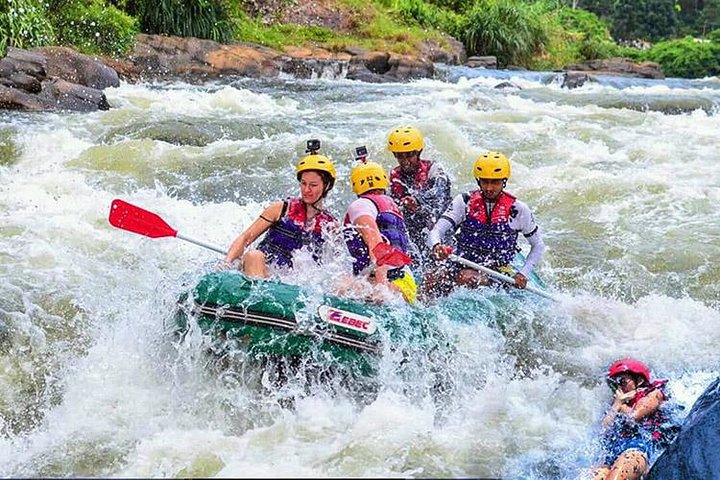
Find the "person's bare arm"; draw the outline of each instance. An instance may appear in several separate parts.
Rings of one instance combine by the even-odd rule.
[[[257,219],[243,232],[233,241],[224,260],[225,262],[229,263],[238,258],[242,257],[246,248],[268,229],[271,225],[279,219],[282,212],[283,205],[283,201],[279,201],[273,203],[267,207]]]
[[[634,421],[639,421],[648,416],[653,414],[660,406],[664,399],[663,393],[659,390],[654,390],[638,401],[638,402],[629,414]]]
[[[370,258],[373,264],[376,264],[376,259],[373,250],[378,244],[384,242],[378,228],[375,219],[368,215],[362,215],[356,219],[355,224],[357,230],[367,247],[369,251]],[[375,274],[375,279],[377,283],[387,283],[387,271],[389,267],[385,266],[380,267],[376,267]]]

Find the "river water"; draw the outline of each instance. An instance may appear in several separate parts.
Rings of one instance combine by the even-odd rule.
[[[112,110],[88,114],[27,114],[2,112],[0,128],[0,476],[274,476],[340,476],[572,478],[595,460],[597,424],[611,395],[600,376],[610,362],[628,354],[648,362],[655,376],[669,378],[675,401],[688,407],[720,371],[717,349],[720,339],[720,162],[720,83],[717,79],[646,81],[606,77],[574,90],[563,90],[553,74],[478,71],[449,67],[442,79],[378,85],[335,79],[257,81],[242,79],[199,85],[176,83],[126,85],[106,91]],[[404,124],[419,126],[426,136],[425,157],[442,161],[453,178],[453,193],[472,189],[471,166],[476,154],[489,149],[507,152],[514,165],[508,189],[532,206],[549,248],[537,271],[560,301],[555,303],[525,295],[512,302],[497,293],[459,292],[455,300],[484,307],[451,316],[436,306],[438,326],[454,345],[444,369],[456,380],[452,398],[441,401],[395,371],[388,357],[375,396],[360,402],[352,395],[317,388],[297,395],[291,406],[243,381],[242,376],[209,360],[200,337],[179,344],[166,331],[176,295],[219,259],[215,253],[175,239],[149,239],[113,228],[106,222],[111,199],[119,197],[153,211],[185,234],[225,247],[256,217],[267,202],[295,192],[294,166],[308,138],[321,138],[324,152],[336,161],[339,181],[327,205],[339,217],[353,197],[347,180],[354,146],[367,145],[371,157],[389,168],[394,161],[383,145],[390,128]],[[321,271],[300,272],[298,283],[323,283]],[[503,80],[514,83],[510,88],[493,88]]]

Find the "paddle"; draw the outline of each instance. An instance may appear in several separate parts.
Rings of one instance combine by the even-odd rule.
[[[480,271],[494,278],[506,283],[513,285],[515,284],[515,280],[511,277],[463,258],[456,255],[457,254],[452,254],[447,257],[451,260],[473,269]],[[525,290],[555,301],[559,301],[559,299],[543,291],[531,286],[526,286]]]
[[[226,251],[216,246],[191,238],[180,233],[169,225],[160,217],[156,214],[126,202],[120,199],[114,199],[111,204],[108,221],[109,219],[110,224],[118,228],[152,238],[171,237],[175,237],[203,247],[225,255]]]

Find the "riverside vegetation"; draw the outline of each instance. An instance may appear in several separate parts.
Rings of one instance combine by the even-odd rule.
[[[311,2],[295,0],[3,0],[0,4],[0,55],[10,46],[27,48],[50,45],[66,45],[85,53],[122,57],[130,51],[139,32],[203,38],[222,42],[245,41],[273,47],[313,45],[337,52],[352,47],[413,54],[417,52],[422,41],[429,39],[445,44],[454,38],[463,43],[468,55],[495,55],[500,67],[517,66],[535,70],[550,70],[589,60],[619,57],[659,63],[667,76],[693,78],[720,75],[720,0],[567,0],[318,0]]]

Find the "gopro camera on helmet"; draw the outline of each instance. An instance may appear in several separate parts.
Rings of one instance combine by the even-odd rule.
[[[320,149],[321,144],[319,139],[312,139],[307,141],[306,146],[306,153],[316,154]]]
[[[368,156],[368,152],[366,146],[360,146],[355,148],[355,160],[364,161],[366,160]]]

